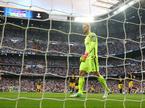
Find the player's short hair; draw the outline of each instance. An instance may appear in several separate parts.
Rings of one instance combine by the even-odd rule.
[[[90,23],[83,23],[83,25],[85,25],[89,27],[90,29],[91,27]]]
[[[90,23],[83,23],[83,26],[87,26],[91,32],[91,27]]]

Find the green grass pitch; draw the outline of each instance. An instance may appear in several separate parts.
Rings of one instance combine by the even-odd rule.
[[[35,93],[37,92],[30,93],[26,93],[22,92],[18,94],[19,93],[13,92],[0,92],[0,108],[145,108],[145,94],[136,94],[128,95],[130,94],[125,95],[117,94],[110,94],[107,100],[102,99],[102,94],[92,94],[84,95],[83,97],[79,98],[70,98],[68,92],[67,94],[63,93],[44,93],[46,94],[40,93]]]

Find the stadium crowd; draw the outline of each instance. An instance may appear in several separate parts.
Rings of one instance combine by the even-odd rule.
[[[37,82],[39,81],[41,85],[41,91],[49,92],[53,92],[62,93],[67,91],[68,92],[69,92],[69,88],[66,89],[68,90],[65,90],[65,86],[67,86],[68,88],[69,83],[67,80],[65,85],[65,80],[66,79],[52,79],[46,78],[44,83],[42,79],[34,78],[21,78],[23,79],[16,78],[12,78],[6,77],[8,78],[2,77],[2,80],[0,82],[0,91],[6,92],[7,91],[11,92],[18,91],[20,88],[21,92],[35,92],[37,89]],[[102,87],[101,86],[97,81],[98,80],[89,80],[88,83],[86,79],[87,86],[83,89],[89,91],[91,93],[102,93],[103,91]],[[113,80],[109,79],[107,81],[108,85],[113,93],[119,93],[118,84],[118,80],[116,79]],[[134,87],[138,88],[138,93],[145,92],[145,82],[142,83],[142,89],[140,85],[141,83],[139,80],[135,80],[134,83]],[[124,92],[127,92],[128,88],[128,80],[125,80],[125,84],[123,88],[124,88]],[[92,90],[93,87],[93,92]],[[44,89],[43,87],[44,85]],[[22,86],[19,86],[20,85]]]
[[[45,75],[49,77],[49,75],[58,76],[54,79],[48,79],[50,78],[45,79],[45,85],[43,84],[41,85],[45,86],[45,91],[50,92],[64,92],[65,81],[64,79],[60,79],[57,77],[64,78],[68,75],[73,75],[72,74],[79,75],[79,56],[84,53],[84,36],[77,36],[70,34],[64,34],[55,30],[50,30],[49,32],[46,30],[35,29],[29,28],[28,30],[17,27],[10,25],[6,25],[4,33],[2,35],[2,31],[0,31],[1,34],[0,37],[2,45],[0,51],[1,55],[0,56],[0,73],[2,76],[13,75],[15,74],[19,76],[21,75],[30,76],[37,76],[42,77]],[[141,60],[141,57],[135,57],[131,59],[124,58],[113,56],[123,54],[127,52],[137,51],[138,49],[139,51],[145,46],[139,41],[133,41],[135,40],[139,40],[135,37],[127,36],[131,38],[124,39],[120,38],[114,38],[110,37],[104,39],[101,37],[98,38],[99,46],[98,51],[100,58],[99,57],[100,71],[104,76],[113,77],[124,76],[125,74],[132,73],[139,73],[145,70],[145,61]],[[22,91],[35,91],[36,88],[35,83],[40,79],[34,78],[33,80],[29,78],[19,80],[19,78],[8,78],[2,77],[0,81],[0,87],[1,91],[18,90],[21,82],[21,87],[20,87]],[[115,80],[108,80],[108,84],[114,92],[118,92],[117,86],[118,82]],[[89,81],[89,89],[93,85],[95,89],[95,92],[101,92],[101,88],[99,84],[96,85],[97,82],[92,80],[93,81]],[[42,52],[37,55],[38,51]],[[139,87],[139,83],[135,86]],[[55,57],[49,57],[50,55]],[[106,57],[104,59],[100,57]],[[16,52],[14,55],[14,50]],[[24,53],[28,52],[28,54]],[[56,58],[55,56],[59,56]],[[41,83],[43,82],[41,79]],[[1,30],[3,29],[0,27]]]
[[[26,36],[25,34],[25,30],[19,28],[17,27],[9,26],[5,28],[5,30],[4,37],[2,34],[0,37],[1,38],[3,36],[2,45],[2,48],[10,48],[24,50],[24,49],[26,50],[41,51],[46,51],[48,46],[48,52],[53,52],[69,54],[68,53],[82,54],[84,51],[84,46],[83,44],[84,36],[77,36],[81,39],[75,39],[77,38],[73,35],[71,36],[64,34],[64,35],[61,33],[57,31],[53,30],[48,39],[48,32],[43,30],[32,29],[28,29],[27,32]],[[108,54],[110,55],[114,55],[123,54],[124,52],[128,52],[136,50],[140,50],[140,45],[139,41],[136,41],[130,38],[124,39],[116,38],[112,38],[111,36],[105,39],[102,39],[102,37],[100,35],[98,39],[99,45],[99,50],[98,52],[100,56],[103,56]],[[141,44],[141,47],[144,47],[143,44]],[[59,39],[58,37],[59,35]],[[14,29],[11,29],[12,28]],[[54,36],[55,35],[57,36]],[[143,39],[144,41],[144,38]]]
[[[71,75],[72,73],[76,73],[74,74],[78,75],[79,63],[79,58],[75,59],[71,58],[72,59],[62,58],[55,59],[55,57],[52,58],[50,57],[45,60],[45,57],[43,56],[26,56],[23,58],[22,56],[14,55],[8,54],[10,55],[1,55],[0,58],[0,68],[1,72],[5,73],[20,74],[25,74],[42,75],[43,77],[44,73],[49,74],[58,75],[62,76]],[[104,75],[108,74],[109,75],[113,75],[124,74],[129,72],[134,73],[141,72],[141,68],[143,70],[145,69],[145,65],[144,60],[141,65],[141,60],[128,60],[130,59],[125,60],[125,64],[124,65],[124,60],[114,59],[110,59],[110,57],[106,63],[106,59],[101,59],[99,60],[100,66],[100,72]],[[142,65],[142,67],[140,66]],[[47,67],[47,71],[46,69]]]
[[[3,78],[2,76],[2,79],[0,83],[0,90],[4,92],[5,91],[18,91],[20,89],[22,91],[28,92],[32,92],[36,91],[37,87],[36,89],[37,84],[36,83],[41,80],[41,89],[43,89],[43,84],[42,79],[37,79],[27,78],[19,80],[19,78]],[[45,91],[48,92],[64,92],[65,84],[64,85],[64,80],[58,79],[59,80],[55,79],[46,79],[45,82]],[[21,87],[19,86],[21,83]]]

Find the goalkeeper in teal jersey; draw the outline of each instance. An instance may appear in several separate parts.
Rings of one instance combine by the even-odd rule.
[[[81,64],[80,65],[79,72],[80,70],[79,76],[79,80],[78,85],[79,89],[78,93],[71,95],[71,97],[79,97],[83,95],[83,90],[84,92],[83,87],[84,89],[85,78],[84,78],[86,74],[91,73],[98,77],[98,80],[104,89],[105,91],[103,97],[103,98],[107,98],[108,94],[110,91],[110,90],[107,85],[106,82],[106,81],[102,75],[100,75],[99,71],[98,54],[98,39],[95,33],[93,33],[89,30],[91,29],[89,24],[85,23],[84,25],[83,23],[83,32],[86,36],[84,44],[85,44],[85,51],[84,55],[81,56],[80,59]]]

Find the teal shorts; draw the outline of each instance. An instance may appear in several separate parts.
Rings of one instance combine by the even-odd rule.
[[[81,62],[79,70],[82,71],[87,72],[85,73],[95,72],[99,72],[99,67],[98,58],[87,58],[85,62]]]

